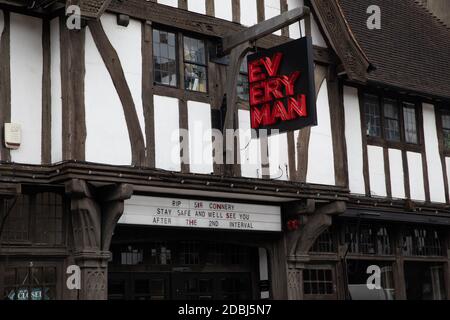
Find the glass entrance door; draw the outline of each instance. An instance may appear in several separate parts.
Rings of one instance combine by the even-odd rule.
[[[251,275],[248,273],[174,273],[172,277],[173,281],[173,287],[174,299],[181,300],[246,300],[252,298]]]
[[[179,300],[244,300],[252,298],[251,273],[192,273],[176,272],[174,273],[109,273],[108,296],[110,300],[166,300],[170,299]]]
[[[108,283],[108,298],[111,300],[165,300],[170,299],[170,276],[162,273],[110,273]]]

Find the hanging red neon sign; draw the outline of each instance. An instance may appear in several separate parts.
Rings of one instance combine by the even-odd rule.
[[[295,130],[310,125],[316,125],[316,118],[312,56],[311,51],[312,46],[310,38],[303,38],[278,47],[256,53],[248,57],[249,89],[249,97],[251,116],[251,128],[256,129],[277,129],[281,132]]]

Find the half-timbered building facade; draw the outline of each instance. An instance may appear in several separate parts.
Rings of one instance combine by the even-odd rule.
[[[450,185],[450,79],[449,60],[450,31],[440,20],[415,1],[365,0],[120,0],[20,1],[0,1],[0,200],[0,297],[6,299],[369,299],[446,299],[450,297]],[[307,36],[312,37],[317,125],[268,137],[251,135],[248,75],[244,55]],[[222,52],[225,37],[242,34],[256,24],[304,6],[305,19],[240,46],[241,51]],[[382,290],[368,290],[366,285],[371,265],[380,269]],[[234,154],[224,152],[223,130],[226,126],[237,131],[233,135]],[[381,10],[381,29],[367,26],[373,4]]]

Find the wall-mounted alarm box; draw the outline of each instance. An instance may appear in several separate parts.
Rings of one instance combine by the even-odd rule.
[[[4,138],[5,146],[8,148],[13,149],[17,149],[20,147],[21,143],[21,128],[20,124],[12,123],[5,123],[4,126]]]

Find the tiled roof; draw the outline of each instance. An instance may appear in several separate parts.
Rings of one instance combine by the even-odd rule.
[[[93,18],[98,18],[104,11],[111,1],[112,0],[81,0],[81,7],[82,15],[85,16]]]
[[[412,0],[339,0],[340,5],[354,35],[376,70],[368,74],[369,81],[409,91],[413,91],[428,96],[435,96],[450,99],[450,30],[441,22],[437,19],[420,4]],[[367,8],[372,5],[378,5],[381,10],[381,29],[370,30],[367,26]]]

